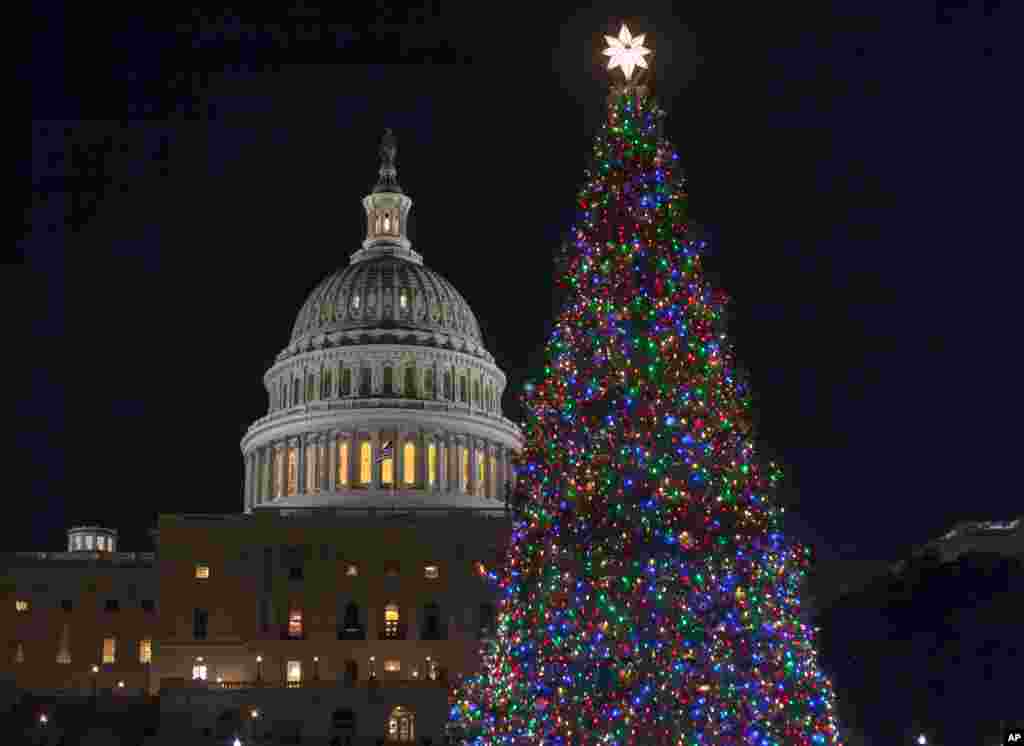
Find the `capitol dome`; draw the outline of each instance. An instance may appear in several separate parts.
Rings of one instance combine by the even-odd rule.
[[[264,376],[269,412],[251,425],[241,443],[246,468],[245,511],[303,512],[313,509],[361,510],[384,507],[448,510],[455,508],[494,509],[504,505],[505,492],[515,479],[510,456],[523,446],[520,431],[501,411],[501,398],[507,379],[485,347],[477,319],[461,294],[445,278],[426,267],[405,233],[412,202],[397,183],[395,139],[388,130],[382,143],[379,181],[363,202],[367,217],[366,238],[346,266],[331,273],[314,290],[300,309],[289,341]]]

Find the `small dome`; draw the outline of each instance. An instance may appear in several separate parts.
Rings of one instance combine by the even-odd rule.
[[[418,331],[458,338],[459,347],[482,348],[483,342],[478,321],[464,298],[449,282],[435,272],[415,262],[394,256],[384,255],[351,264],[332,273],[311,293],[299,313],[291,336],[290,349],[301,349],[306,341],[320,335],[364,329],[373,330]]]

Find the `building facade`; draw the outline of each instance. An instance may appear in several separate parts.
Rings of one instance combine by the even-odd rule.
[[[24,690],[160,694],[163,728],[181,739],[197,729],[215,738],[229,732],[255,740],[337,743],[439,741],[447,713],[448,684],[476,666],[478,643],[495,629],[495,598],[483,575],[507,540],[511,527],[506,498],[514,480],[513,455],[523,444],[518,428],[500,412],[506,379],[485,347],[476,318],[455,287],[426,267],[406,235],[406,223],[412,202],[397,183],[395,140],[388,131],[382,144],[379,181],[365,201],[367,237],[346,266],[328,276],[301,307],[289,342],[264,376],[269,411],[250,426],[240,445],[246,469],[242,512],[229,515],[160,515],[155,554],[118,553],[116,533],[95,525],[71,528],[67,553],[16,553],[8,558],[0,625],[11,642],[5,666]]]

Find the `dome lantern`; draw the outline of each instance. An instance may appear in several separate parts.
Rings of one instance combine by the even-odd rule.
[[[381,162],[378,181],[372,192],[362,200],[367,214],[367,235],[361,250],[355,252],[349,261],[353,264],[380,256],[393,256],[422,265],[422,256],[411,249],[411,243],[407,236],[407,219],[413,200],[404,194],[398,182],[395,161],[397,150],[397,141],[390,128],[385,130],[379,150]]]

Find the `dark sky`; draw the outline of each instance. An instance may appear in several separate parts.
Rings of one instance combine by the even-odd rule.
[[[730,332],[759,397],[759,444],[788,467],[793,532],[828,554],[884,558],[965,518],[1006,518],[1023,512],[1019,482],[1018,287],[1020,168],[1019,78],[1012,71],[1008,11],[991,2],[945,7],[912,3],[821,3],[789,10],[770,5],[602,3],[570,14],[476,2],[348,17],[307,5],[243,16],[181,10],[177,16],[105,15],[90,4],[76,17],[56,3],[33,3],[32,52],[18,74],[31,96],[32,123],[20,174],[32,183],[22,242],[23,272],[9,272],[7,361],[18,382],[5,496],[24,510],[13,549],[60,549],[68,524],[90,520],[121,529],[123,549],[148,549],[145,533],[159,512],[234,512],[242,509],[240,437],[267,408],[260,377],[286,343],[302,300],[327,273],[344,264],[365,235],[361,199],[375,182],[379,136],[390,125],[399,137],[399,181],[414,200],[412,238],[428,265],[455,283],[476,312],[492,352],[510,379],[503,406],[515,420],[522,382],[538,373],[553,308],[552,255],[569,225],[592,136],[602,122],[606,81],[601,34],[617,31],[623,10],[644,11],[626,19],[654,50],[655,88],[690,179],[691,212],[714,241],[708,267],[734,300]]]

